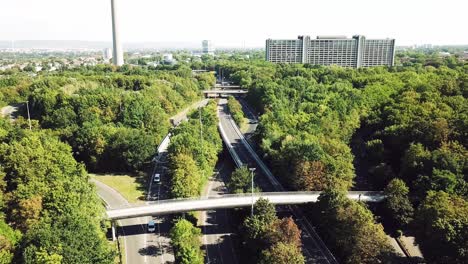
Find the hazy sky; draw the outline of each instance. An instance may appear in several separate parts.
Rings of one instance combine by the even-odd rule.
[[[263,46],[266,38],[295,38],[299,35],[346,35],[361,34],[371,38],[396,38],[399,45],[430,43],[437,44],[468,44],[468,0],[278,0],[118,0],[120,5],[121,38],[123,42],[155,41],[159,42],[176,41],[197,43],[203,39],[213,40],[217,46],[242,46],[245,41],[245,46]],[[0,0],[0,40],[72,40],[111,41],[111,25],[110,0]]]

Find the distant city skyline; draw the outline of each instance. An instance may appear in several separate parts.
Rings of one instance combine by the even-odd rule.
[[[411,1],[395,0],[358,0],[354,1],[336,0],[325,1],[293,0],[286,3],[280,0],[260,1],[239,0],[235,1],[221,0],[206,0],[190,1],[186,0],[164,1],[140,0],[132,1],[120,0],[121,37],[122,43],[143,42],[181,42],[201,45],[202,39],[209,39],[218,47],[264,47],[265,39],[269,38],[280,39],[304,34],[313,35],[345,35],[349,37],[355,34],[361,34],[373,38],[395,38],[397,46],[420,44],[446,45],[450,44],[457,45],[468,44],[468,34],[462,34],[462,26],[466,24],[464,11],[468,9],[468,2],[457,0],[438,1],[434,0],[415,0]],[[73,40],[110,42],[112,38],[110,0],[81,0],[72,5],[70,1],[56,0],[17,0],[2,2],[2,16],[0,16],[0,40]]]

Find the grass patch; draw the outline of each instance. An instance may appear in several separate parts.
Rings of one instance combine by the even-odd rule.
[[[145,197],[145,190],[146,188],[144,183],[145,181],[144,175],[137,175],[133,176],[121,174],[107,174],[103,175],[97,174],[90,174],[92,178],[105,184],[119,192],[129,203],[133,203],[142,202]]]
[[[249,127],[249,119],[247,118],[243,118],[242,123],[237,125],[239,126],[239,128],[242,133],[246,133],[248,131]]]

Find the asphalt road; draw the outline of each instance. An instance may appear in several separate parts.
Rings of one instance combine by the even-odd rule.
[[[246,138],[247,139],[254,135],[252,134],[256,131],[258,124],[258,118],[256,114],[254,112],[248,105],[245,100],[240,98],[238,100],[242,107],[243,112],[244,112],[247,119],[248,119],[248,123],[244,131],[243,129],[242,132]]]
[[[301,236],[303,244],[303,252],[306,259],[306,263],[318,263],[322,264],[329,263],[336,263],[329,254],[323,252],[327,250],[324,244],[317,240],[316,235],[312,228],[314,228],[297,207],[291,207],[282,207],[281,210],[285,216],[290,216],[294,218],[298,226],[302,232]],[[219,114],[220,122],[229,140],[242,162],[250,167],[258,167],[257,163],[253,158],[243,143],[241,137],[238,132],[238,128],[234,127],[231,121],[231,117],[227,109],[227,99],[220,99],[218,108]],[[255,183],[264,191],[277,191],[275,185],[274,186],[265,174],[259,168],[256,170]]]
[[[205,263],[210,264],[237,264],[238,262],[234,248],[232,238],[234,235],[234,231],[229,218],[229,212],[224,209],[206,211],[200,212],[200,218],[197,225],[202,229],[203,234],[202,239],[203,246],[205,250]],[[228,155],[225,155],[226,157],[220,159],[216,167],[216,172],[209,181],[204,191],[205,196],[219,196],[228,193],[227,189],[224,182],[230,175],[234,169]]]
[[[156,230],[154,234],[154,242],[156,245],[155,252],[156,260],[150,263],[173,263],[175,259],[172,247],[170,243],[171,241],[169,235],[170,230],[172,226],[171,222],[172,220],[171,216],[159,216],[154,218],[156,225]],[[167,149],[163,149],[156,160],[154,168],[151,175],[149,188],[150,200],[153,202],[170,198],[169,197],[169,179],[167,167]],[[160,174],[160,183],[154,182],[154,174]]]
[[[200,107],[202,107],[206,105],[208,103],[209,99],[203,99],[203,100],[195,102],[195,103],[183,110],[179,113],[172,117],[170,119],[173,125],[177,125],[176,126],[187,119],[187,114],[191,111]]]
[[[123,237],[123,246],[125,250],[124,256],[124,260],[126,264],[135,263],[154,263],[158,253],[156,241],[156,235],[147,232],[147,224],[151,217],[142,217],[130,219],[120,220],[116,223],[118,224],[117,232],[119,236]],[[102,198],[107,205],[108,208],[117,208],[130,205],[129,204],[126,199],[119,194],[116,190],[98,181],[93,181],[97,188],[98,195]]]

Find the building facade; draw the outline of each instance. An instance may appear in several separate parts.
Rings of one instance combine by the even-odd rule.
[[[202,43],[202,53],[204,54],[208,54],[213,55],[215,51],[214,45],[212,41],[208,40],[203,40]]]
[[[280,40],[266,39],[266,59],[271,62],[276,63],[306,63],[316,65],[334,65],[357,68],[361,67],[384,66],[394,66],[395,43],[395,39],[367,39],[363,36],[357,35],[352,38],[347,38],[344,36],[319,36],[315,39],[311,39],[310,36],[300,36],[294,40]]]

